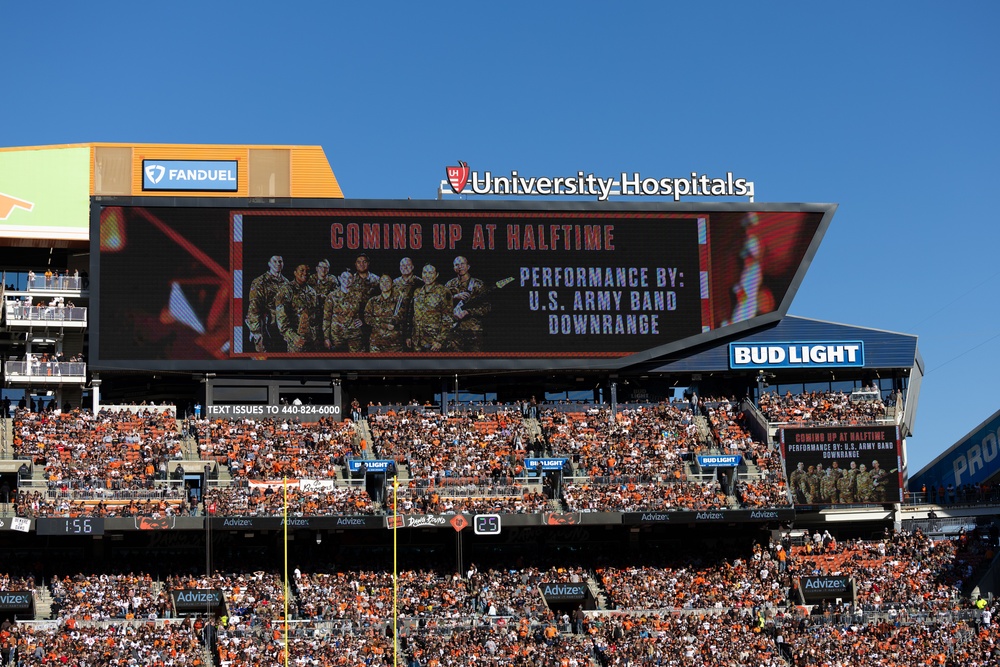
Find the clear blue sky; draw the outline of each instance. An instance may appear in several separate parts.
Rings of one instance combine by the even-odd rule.
[[[66,2],[5,4],[0,59],[7,92],[0,115],[3,146],[88,142],[266,143],[322,145],[348,198],[431,198],[445,166],[463,159],[475,167],[535,174],[643,172],[660,176],[733,171],[755,181],[757,202],[837,202],[841,206],[790,312],[802,316],[915,334],[928,370],[908,454],[914,472],[1000,407],[996,383],[1000,368],[1000,316],[997,215],[998,143],[1000,4],[994,2],[682,3],[533,2],[489,3]]]

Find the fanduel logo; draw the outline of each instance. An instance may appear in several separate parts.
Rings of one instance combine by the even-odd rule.
[[[167,172],[164,166],[157,164],[147,165],[145,169],[145,173],[148,180],[154,185],[159,183]]]

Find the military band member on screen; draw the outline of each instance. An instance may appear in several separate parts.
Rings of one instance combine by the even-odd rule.
[[[487,289],[482,281],[471,276],[468,260],[461,255],[454,259],[453,266],[456,277],[448,281],[445,286],[452,295],[452,315],[454,319],[452,333],[449,343],[449,348],[456,351],[477,352],[482,351],[485,333],[484,326],[484,318],[491,312],[491,304],[482,298]]]
[[[380,293],[369,300],[365,307],[363,321],[370,329],[369,348],[370,352],[398,352],[404,349],[403,331],[400,327],[400,321],[402,306],[401,300],[395,296],[392,278],[388,275],[384,275],[379,279]]]
[[[796,469],[791,472],[789,476],[789,484],[796,504],[804,504],[806,501],[805,497],[806,485],[804,480],[806,473],[804,466],[804,462],[800,461],[797,465]]]
[[[421,278],[415,275],[413,260],[405,256],[399,263],[400,276],[393,280],[394,297],[398,302],[400,310],[400,329],[407,332],[412,331],[412,303],[415,290],[423,285]]]
[[[324,348],[331,351],[344,351],[359,352],[364,350],[363,322],[360,317],[358,299],[361,295],[360,290],[352,290],[353,276],[350,271],[345,271],[340,274],[338,287],[330,293],[324,305],[323,325],[322,327]]]
[[[873,501],[873,485],[871,473],[867,471],[865,464],[860,464],[855,481],[856,489],[856,502],[865,503]]]
[[[277,323],[277,297],[280,290],[290,282],[282,273],[284,265],[282,256],[273,255],[268,262],[269,270],[252,281],[248,299],[249,303],[246,321],[251,340],[257,352],[286,352],[286,344],[280,333]]]
[[[366,300],[379,292],[379,277],[369,271],[370,260],[366,254],[362,253],[356,257],[355,264],[356,273],[352,282],[352,289],[357,289],[366,292],[367,296]]]
[[[321,300],[325,302],[327,296],[338,286],[338,282],[333,276],[329,275],[330,268],[330,264],[329,260],[323,259],[317,263],[314,274],[309,277],[309,284],[317,293]]]
[[[838,491],[840,503],[848,504],[856,502],[856,487],[855,483],[858,472],[856,461],[851,461],[849,469],[843,472],[838,482]]]
[[[887,490],[889,474],[886,470],[881,468],[878,460],[873,460],[870,475],[872,479],[872,502],[885,502],[887,499]]]
[[[837,479],[834,474],[834,470],[832,467],[826,469],[820,481],[820,501],[823,503],[836,503],[838,497],[836,483]]]
[[[295,269],[293,282],[286,284],[277,294],[277,315],[278,327],[287,344],[288,351],[298,353],[315,351],[320,337],[320,328],[316,321],[316,317],[318,297],[315,291],[308,283],[309,273],[309,265],[301,264]]]
[[[453,320],[452,313],[452,294],[446,287],[437,283],[438,273],[435,267],[429,264],[423,267],[421,276],[425,285],[415,290],[413,300],[413,312],[412,347],[415,351],[425,351],[437,352],[445,349],[451,332]]]

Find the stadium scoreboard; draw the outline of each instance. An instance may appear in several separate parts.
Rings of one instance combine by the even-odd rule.
[[[94,313],[99,324],[91,364],[94,369],[233,370],[495,368],[563,367],[568,368],[615,368],[641,352],[662,354],[779,318],[785,311],[835,207],[826,205],[713,205],[581,204],[558,207],[517,202],[327,202],[318,207],[274,208],[214,201],[202,207],[137,205],[128,204],[96,206],[92,223]]]

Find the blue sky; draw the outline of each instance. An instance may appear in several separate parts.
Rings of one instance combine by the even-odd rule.
[[[9,91],[0,114],[1,145],[18,146],[97,141],[322,145],[347,196],[365,198],[432,198],[444,166],[462,160],[502,173],[511,169],[527,174],[639,172],[660,175],[735,172],[755,181],[757,202],[837,202],[841,206],[790,311],[795,315],[916,334],[927,370],[909,453],[911,470],[917,470],[1000,407],[995,388],[1000,350],[996,213],[990,208],[1000,174],[997,120],[1000,92],[997,3],[608,3],[604,2],[418,3],[109,2],[105,3],[9,3],[4,9],[5,35],[0,44],[0,71]]]

